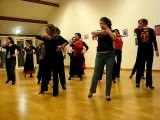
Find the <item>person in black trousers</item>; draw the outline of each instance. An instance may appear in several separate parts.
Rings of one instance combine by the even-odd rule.
[[[75,41],[75,37],[72,37],[72,39],[69,43],[68,51],[67,55],[68,54],[70,58],[70,64],[69,71],[69,75],[73,75],[73,49],[72,45],[74,42]],[[70,81],[70,76],[69,79]]]
[[[71,70],[72,68],[72,73],[70,73],[70,78],[69,76],[68,80],[71,80],[74,75],[79,75],[77,76],[81,79],[79,80],[82,80],[82,76],[84,73],[83,65],[84,63],[85,58],[84,57],[84,53],[85,53],[87,52],[89,48],[85,42],[83,40],[82,42],[81,35],[80,33],[75,33],[75,39],[73,43],[72,42],[71,46],[73,49],[72,63]]]
[[[133,68],[130,76],[129,77],[131,80],[133,76],[137,70],[137,57]],[[142,77],[140,78],[145,79],[144,74],[145,67],[144,65]]]
[[[37,78],[38,80],[37,84],[41,84],[40,83],[42,79],[43,70],[45,69],[44,59],[45,53],[45,47],[44,43],[41,43],[38,48],[38,54],[39,58],[38,56],[39,62],[39,66]]]
[[[58,69],[59,79],[63,90],[66,90],[66,82],[65,73],[64,64],[64,60],[66,55],[66,51],[64,47],[63,49],[60,50],[62,51],[57,52],[58,57],[57,55],[58,61]],[[56,31],[57,34],[60,35],[60,31],[61,32],[58,27],[55,27]],[[61,40],[60,42],[59,40],[57,45],[59,46],[61,44]]]
[[[13,41],[12,37],[8,37],[7,40],[6,45],[5,43],[2,47],[6,49],[6,67],[7,77],[7,81],[4,83],[9,83],[7,82],[12,81],[12,85],[14,85],[16,81],[15,72],[16,60],[16,56],[15,52],[16,48],[20,53],[21,50],[18,46],[14,44],[14,39]]]
[[[58,52],[60,52],[68,43],[68,41],[66,40],[58,34],[56,33],[56,29],[54,25],[52,24],[47,24],[46,27],[46,33],[45,35],[37,36],[37,39],[44,41],[45,47],[45,54],[44,58],[45,68],[42,76],[42,80],[40,94],[45,93],[43,92],[48,91],[48,83],[50,79],[50,74],[53,70],[53,96],[58,96],[58,69],[59,65],[58,63],[59,61],[58,56]]]
[[[141,19],[138,21],[139,27],[134,30],[137,35],[138,45],[137,61],[137,65],[136,82],[136,87],[140,87],[140,83],[141,77],[143,73],[145,65],[146,62],[146,69],[147,67],[146,74],[146,85],[147,89],[149,87],[150,89],[154,89],[154,86],[151,84],[153,84],[152,79],[152,68],[154,52],[155,49],[155,53],[158,58],[159,54],[158,49],[155,33],[154,30],[151,28],[147,27],[148,23],[148,20],[146,19]],[[153,46],[154,44],[154,48],[153,50]]]

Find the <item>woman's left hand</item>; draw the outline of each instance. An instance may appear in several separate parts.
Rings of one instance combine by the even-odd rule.
[[[57,46],[56,52],[57,51],[58,52],[64,49],[64,46],[63,45]]]
[[[16,54],[13,54],[12,57],[16,57]]]
[[[159,54],[158,49],[156,52],[156,55],[158,58]]]

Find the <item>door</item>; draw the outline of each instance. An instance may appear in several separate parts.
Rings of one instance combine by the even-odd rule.
[[[24,56],[23,52],[20,52],[17,57],[18,57],[18,67],[23,67],[24,65]],[[21,40],[17,40],[17,46],[20,47],[21,51],[24,47],[24,43],[23,39]]]

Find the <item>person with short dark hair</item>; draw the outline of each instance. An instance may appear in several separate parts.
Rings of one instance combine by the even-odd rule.
[[[94,93],[96,93],[97,83],[100,76],[100,73],[104,66],[105,64],[106,66],[106,97],[107,101],[111,101],[111,97],[110,95],[112,83],[112,76],[114,61],[114,57],[115,57],[114,53],[113,44],[113,39],[114,41],[116,37],[115,36],[111,29],[111,26],[112,24],[109,18],[105,17],[102,17],[100,20],[100,26],[102,30],[96,31],[91,32],[91,34],[98,37],[98,43],[96,56],[95,60],[95,64],[94,71],[91,84],[90,90],[88,96],[89,98],[93,96]]]
[[[4,83],[9,83],[7,82],[12,81],[12,85],[14,85],[16,81],[15,71],[16,61],[16,55],[15,50],[17,49],[20,53],[21,51],[21,49],[15,44],[14,43],[14,39],[13,41],[12,37],[8,37],[7,40],[6,44],[3,44],[2,47],[6,49],[6,67],[7,77],[7,81]]]
[[[72,66],[70,66],[72,70],[71,74],[70,72],[70,78],[69,76],[68,80],[71,80],[74,75],[79,75],[77,76],[81,79],[79,80],[82,80],[82,76],[84,72],[83,67],[84,62],[85,58],[84,57],[84,53],[88,51],[89,47],[87,45],[83,40],[82,42],[81,35],[80,33],[75,33],[75,39],[73,43],[71,45],[73,49],[72,53],[73,51],[72,62]]]
[[[120,71],[121,67],[122,53],[122,49],[123,45],[122,36],[121,37],[120,33],[118,29],[114,29],[114,31],[116,38],[113,43],[114,45],[115,59],[113,71],[112,78],[113,82],[116,83],[116,78],[120,78]]]
[[[154,30],[151,28],[147,27],[148,23],[148,20],[146,19],[141,19],[138,21],[138,25],[140,25],[133,31],[137,34],[138,46],[137,61],[137,65],[136,82],[136,87],[140,88],[140,83],[143,72],[144,72],[145,64],[146,62],[146,87],[152,89],[154,89],[152,78],[152,68],[154,52],[155,49],[155,53],[157,57],[159,56],[158,47]],[[153,48],[154,45],[154,49]]]

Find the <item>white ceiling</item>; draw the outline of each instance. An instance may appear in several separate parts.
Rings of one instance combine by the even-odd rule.
[[[52,10],[55,7],[40,4],[29,2],[24,1],[20,0],[0,0],[0,16],[14,17],[19,18],[32,19],[37,20],[41,20],[46,21],[48,19],[48,15]],[[0,34],[13,34],[13,32],[12,30],[16,28],[14,27],[20,27],[22,30],[24,35],[25,34],[31,34],[31,35],[39,33],[40,29],[45,25],[34,23],[30,23],[20,22],[10,21],[0,20]],[[59,0],[42,0],[44,1],[56,3],[58,3],[61,1]]]

